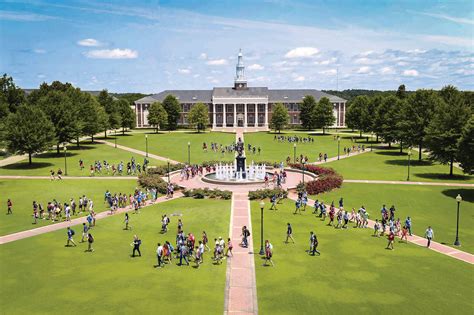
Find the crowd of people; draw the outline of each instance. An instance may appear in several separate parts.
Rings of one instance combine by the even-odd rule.
[[[302,144],[309,143],[314,143],[314,138],[310,136],[299,136],[295,135],[291,136],[279,135],[275,135],[273,140],[278,142],[297,143],[304,143]]]
[[[122,161],[116,164],[111,164],[106,160],[101,161],[99,160],[94,161],[94,163],[89,166],[90,176],[94,176],[98,174],[102,174],[115,176],[116,175],[123,175],[125,170],[125,175],[136,175],[141,173],[146,172],[149,164],[149,160],[145,157],[142,164],[136,161],[133,156],[126,164]],[[82,158],[79,162],[79,167],[81,171],[85,168]]]

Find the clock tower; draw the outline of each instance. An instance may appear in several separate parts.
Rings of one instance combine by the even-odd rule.
[[[243,63],[242,50],[241,52],[241,48],[239,51],[237,64],[236,67],[236,74],[234,82],[234,89],[238,90],[247,89],[247,81],[245,78],[245,67]]]

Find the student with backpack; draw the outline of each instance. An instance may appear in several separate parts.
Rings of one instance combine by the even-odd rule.
[[[140,247],[141,243],[141,241],[136,234],[135,236],[134,234],[134,239],[132,243],[131,244],[133,247],[132,257],[135,257],[135,252],[137,251],[140,257],[141,257]]]
[[[74,230],[72,230],[69,226],[67,229],[67,242],[66,247],[69,247],[71,242],[74,246],[74,247],[78,245],[74,242],[73,237],[75,233]]]
[[[92,234],[88,233],[87,237],[88,245],[88,250],[86,251],[91,252],[95,251],[94,250],[92,247],[92,243],[94,242],[94,238],[93,238]]]

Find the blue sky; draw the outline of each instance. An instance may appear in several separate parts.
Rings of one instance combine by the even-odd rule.
[[[246,74],[250,86],[267,86],[273,88],[296,88],[339,89],[357,88],[376,89],[396,89],[402,82],[411,90],[419,88],[440,88],[449,83],[464,89],[474,90],[474,3],[470,1],[307,1],[300,0],[230,1],[39,1],[0,1],[0,71],[13,76],[17,84],[25,88],[35,88],[42,82],[67,81],[85,90],[97,90],[106,88],[114,92],[158,92],[165,89],[207,89],[217,86],[232,86],[238,49],[242,48],[247,69]]]

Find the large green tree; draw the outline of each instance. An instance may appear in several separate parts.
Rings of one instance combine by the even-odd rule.
[[[28,105],[22,105],[16,108],[16,113],[12,113],[7,119],[6,124],[6,146],[8,151],[13,154],[28,154],[29,160],[29,164],[32,164],[32,154],[47,151],[54,142],[54,127],[53,125],[47,116],[39,107]]]
[[[324,135],[325,133],[325,129],[333,125],[334,125],[336,119],[333,112],[333,105],[327,97],[322,97],[319,101],[315,107],[312,114],[314,122],[314,128],[322,128]]]
[[[397,98],[401,99],[405,99],[407,96],[406,92],[406,88],[404,84],[401,84],[398,88],[398,89],[396,94]]]
[[[18,107],[25,102],[25,96],[24,91],[15,84],[12,77],[6,75],[8,74],[4,74],[0,79],[0,120],[2,117],[6,117],[7,112],[15,112]]]
[[[272,115],[270,123],[270,127],[279,133],[288,125],[290,117],[289,116],[287,108],[281,103],[278,103],[273,106],[272,111]]]
[[[206,128],[209,124],[209,113],[208,106],[202,103],[197,103],[192,106],[190,111],[188,115],[188,120],[191,125],[197,129],[197,130],[199,134],[200,130],[205,130]]]
[[[461,138],[459,139],[457,159],[459,161],[464,173],[472,174],[474,169],[474,114],[472,114],[469,120],[464,127],[462,131]]]
[[[408,106],[405,106],[401,114],[400,122],[399,123],[401,131],[407,140],[409,146],[418,146],[418,159],[421,160],[422,158],[423,141],[426,135],[426,128],[429,124],[433,116],[434,111],[440,104],[442,100],[438,94],[432,90],[420,89],[413,93],[406,99]]]
[[[403,147],[403,138],[400,132],[400,127],[399,123],[400,119],[400,114],[402,110],[404,103],[403,101],[394,96],[390,95],[383,99],[380,105],[377,109],[377,113],[376,115],[380,121],[380,126],[378,127],[379,133],[383,140],[391,145],[391,143],[396,141],[400,141],[400,151]]]
[[[127,129],[131,129],[135,127],[135,112],[130,105],[125,99],[121,99],[117,101],[117,104],[118,110],[120,117],[120,126],[122,129],[122,134],[125,134],[125,130]]]
[[[95,98],[88,94],[87,101],[82,106],[80,111],[80,115],[83,121],[82,128],[82,134],[88,136],[93,140],[94,135],[104,130],[104,125],[107,125],[105,110],[103,107],[101,107],[96,98]]]
[[[314,128],[315,124],[314,115],[313,115],[315,107],[316,107],[317,103],[313,96],[309,95],[308,95],[303,98],[303,99],[302,103],[300,107],[300,117],[301,123],[303,128],[310,130]]]
[[[119,110],[118,102],[114,100],[114,97],[107,92],[106,88],[99,93],[97,97],[99,104],[104,108],[108,118],[108,122],[104,129],[104,134],[107,139],[107,129],[115,129],[120,128],[121,124],[121,116]]]
[[[157,134],[159,129],[163,129],[166,128],[168,121],[168,114],[160,102],[155,102],[153,103],[152,103],[148,110],[148,114],[147,119],[148,119],[148,123],[155,128]]]
[[[349,128],[359,130],[361,136],[363,131],[366,127],[363,118],[365,114],[364,114],[367,109],[369,102],[369,98],[366,96],[357,96],[352,100],[348,106],[348,109],[346,115],[346,123]]]
[[[443,100],[435,110],[432,118],[426,129],[425,143],[430,152],[430,159],[438,161],[443,164],[450,164],[450,170],[449,174],[453,176],[453,168],[454,164],[457,160],[459,151],[458,142],[462,135],[463,128],[468,120],[471,116],[471,109],[460,92],[454,86],[446,86],[439,92]]]
[[[168,117],[168,121],[167,126],[168,130],[173,130],[177,129],[178,121],[180,116],[181,108],[180,104],[176,97],[172,95],[169,95],[164,99],[162,104],[167,113]]]

